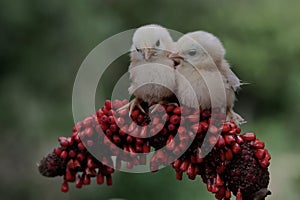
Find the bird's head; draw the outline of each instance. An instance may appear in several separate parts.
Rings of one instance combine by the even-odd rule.
[[[174,43],[168,31],[164,28],[158,25],[148,25],[140,27],[136,30],[133,36],[132,42],[133,42],[131,50],[132,54],[136,60],[144,60],[148,61],[163,57],[167,57],[168,54],[173,50],[174,44]]]
[[[218,38],[211,34],[203,31],[197,31],[195,32],[187,33],[178,40],[176,45],[177,49],[177,53],[169,55],[169,57],[177,61],[182,60],[183,62],[187,62],[193,65],[197,65],[204,62],[211,62],[211,60],[218,65],[222,60],[225,54],[225,50],[222,44]]]

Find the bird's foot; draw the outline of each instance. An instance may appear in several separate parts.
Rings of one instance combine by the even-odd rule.
[[[152,105],[149,109],[151,114],[155,112],[161,105],[173,105],[177,107],[178,105],[178,104],[174,102],[162,101],[164,100],[160,101],[156,104]]]
[[[121,111],[122,110],[130,108],[129,109],[129,115],[130,117],[132,113],[136,105],[140,111],[144,113],[146,113],[144,109],[142,107],[140,103],[140,99],[136,98],[135,98],[132,100],[127,104],[123,106],[118,109],[117,108],[117,112]]]
[[[132,112],[136,105],[138,109],[145,114],[146,113],[144,109],[142,108],[141,103],[140,105],[141,100],[137,98],[135,98],[130,102],[129,111],[129,116],[131,116]]]
[[[231,109],[230,109],[227,114],[226,119],[226,121],[233,121],[237,126],[238,124],[238,126],[247,122],[247,121],[243,119],[240,115],[236,113]]]
[[[116,110],[116,112],[118,112],[128,108],[129,107],[131,102],[130,102],[126,104]]]

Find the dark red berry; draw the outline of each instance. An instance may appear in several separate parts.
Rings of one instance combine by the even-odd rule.
[[[174,124],[175,125],[179,123],[180,121],[180,117],[177,115],[172,115],[170,118],[170,123]]]
[[[65,180],[65,183],[64,181],[61,187],[61,191],[64,192],[68,192],[69,188],[68,184]]]

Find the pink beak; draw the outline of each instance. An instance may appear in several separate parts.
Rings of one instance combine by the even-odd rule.
[[[153,53],[150,48],[145,48],[143,52],[145,60],[149,60],[150,58],[153,54]]]
[[[182,57],[184,56],[182,56],[177,53],[172,53],[168,55],[168,58],[175,60],[176,61],[185,59]]]

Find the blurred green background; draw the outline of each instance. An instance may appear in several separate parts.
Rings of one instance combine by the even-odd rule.
[[[250,1],[240,0],[225,1],[217,0],[208,1],[152,0],[148,1],[96,0],[81,1],[39,0],[1,0],[0,5],[0,55],[1,59],[0,78],[0,115],[1,119],[0,168],[0,199],[95,199],[99,200],[118,199],[138,200],[161,199],[187,200],[202,199],[214,199],[199,178],[194,181],[185,179],[181,182],[175,181],[175,174],[170,167],[153,174],[130,174],[119,172],[114,174],[114,184],[110,187],[93,184],[78,190],[71,184],[69,194],[60,193],[61,178],[48,179],[38,174],[36,162],[58,145],[56,138],[61,135],[70,136],[73,123],[71,103],[72,99],[72,89],[76,74],[83,60],[92,49],[103,40],[117,33],[149,23],[156,23],[183,33],[200,29],[212,32],[222,40],[227,51],[227,58],[231,64],[235,73],[243,80],[250,83],[239,92],[236,110],[247,119],[248,123],[242,126],[243,132],[249,131],[254,132],[264,141],[272,156],[271,165],[271,188],[273,195],[267,199],[283,199],[296,200],[300,199],[300,157],[298,153],[300,149],[299,141],[300,85],[300,24],[300,2],[296,0],[254,0]],[[127,69],[128,57],[119,63],[121,69],[112,80]],[[97,105],[101,105],[103,99],[109,97],[109,90],[100,93]]]

